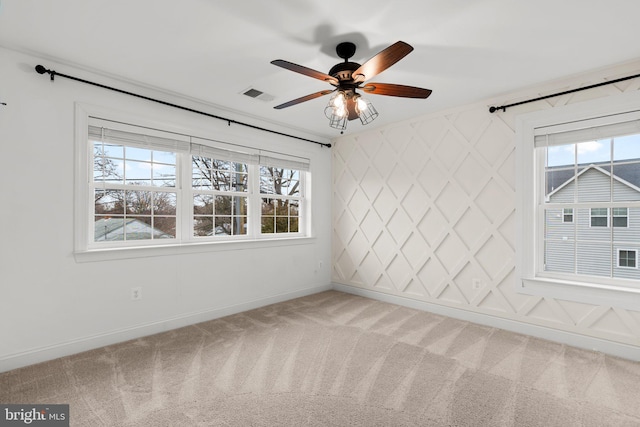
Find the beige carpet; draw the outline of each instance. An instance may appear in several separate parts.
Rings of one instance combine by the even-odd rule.
[[[338,292],[330,291],[45,363],[0,374],[0,403],[69,403],[73,426],[552,426],[640,426],[640,364],[563,345]]]

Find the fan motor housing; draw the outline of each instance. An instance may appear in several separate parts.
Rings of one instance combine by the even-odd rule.
[[[353,80],[352,77],[352,73],[360,67],[360,64],[353,62],[343,62],[337,64],[331,68],[328,74],[338,79],[340,82]]]

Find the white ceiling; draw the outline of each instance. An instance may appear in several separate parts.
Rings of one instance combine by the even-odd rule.
[[[491,97],[538,83],[640,58],[640,2],[633,0],[407,0],[358,2],[341,0],[0,0],[0,45],[91,69],[182,95],[224,108],[212,112],[221,114],[226,109],[324,137],[338,137],[339,132],[330,128],[323,112],[328,96],[278,111],[273,106],[330,87],[327,83],[270,65],[271,60],[284,59],[325,73],[340,60],[335,54],[335,45],[342,41],[353,41],[358,49],[352,61],[361,63],[399,39],[412,45],[416,50],[371,81],[429,87],[434,92],[426,101],[373,95],[369,97],[381,115],[368,128]],[[251,87],[276,97],[267,103],[241,95]],[[349,123],[346,134],[366,130],[357,119]],[[61,66],[56,71],[73,75]]]

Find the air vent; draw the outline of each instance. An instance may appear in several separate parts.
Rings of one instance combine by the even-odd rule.
[[[276,98],[273,95],[267,94],[259,90],[252,88],[248,88],[250,89],[245,90],[242,94],[252,98],[257,99],[264,101],[271,101]]]

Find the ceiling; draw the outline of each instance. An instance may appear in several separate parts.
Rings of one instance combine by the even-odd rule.
[[[399,39],[412,45],[416,50],[371,81],[409,85],[433,89],[430,99],[407,99],[374,95],[368,96],[381,115],[365,128],[358,120],[349,122],[345,135],[462,104],[470,103],[543,82],[640,58],[639,2],[627,0],[519,0],[371,0],[367,2],[320,0],[0,0],[0,46],[35,54],[171,92],[212,105],[211,113],[245,113],[250,121],[256,118],[330,139],[341,133],[329,127],[323,112],[328,96],[276,111],[273,106],[330,87],[326,83],[272,65],[269,61],[281,58],[325,73],[340,60],[335,53],[335,44],[350,40],[358,46],[353,61],[361,63]],[[252,87],[274,97],[270,102],[251,98],[241,94]],[[56,71],[73,75],[61,65]]]

